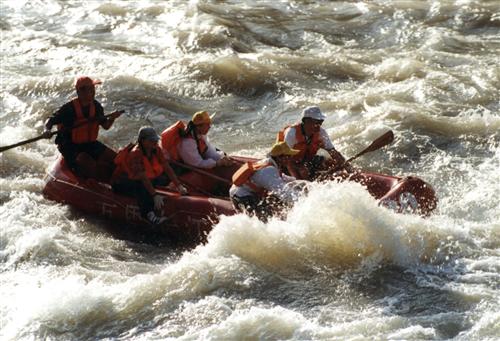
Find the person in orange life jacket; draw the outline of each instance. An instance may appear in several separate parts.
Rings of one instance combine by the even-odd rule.
[[[233,161],[222,152],[217,150],[209,141],[207,135],[212,123],[212,117],[205,111],[201,111],[195,113],[184,131],[181,132],[181,140],[177,147],[178,154],[184,163],[196,167],[206,169],[211,169],[217,166],[229,166],[233,165]]]
[[[349,169],[349,165],[344,165],[345,159],[334,147],[326,131],[321,126],[326,117],[317,106],[312,106],[305,108],[302,112],[302,121],[288,127],[278,133],[277,141],[284,141],[291,147],[300,151],[294,159],[295,163],[291,163],[286,172],[299,179],[313,180],[316,176],[317,170],[326,170],[343,165]],[[331,160],[327,160],[322,156],[316,154],[320,148],[326,150],[331,157]]]
[[[141,127],[139,131],[138,140],[137,144],[132,144],[122,149],[115,158],[116,168],[113,174],[111,182],[113,190],[118,194],[131,195],[135,196],[137,200],[141,215],[144,218],[154,225],[161,224],[167,219],[161,215],[157,215],[155,212],[161,212],[163,207],[163,197],[155,192],[155,186],[166,186],[171,181],[175,184],[178,191],[183,195],[187,194],[186,188],[181,184],[161,152],[158,142],[160,138],[156,132],[152,127]]]
[[[282,173],[281,169],[285,168],[288,163],[292,161],[292,158],[301,152],[298,150],[292,149],[284,142],[277,142],[272,148],[267,157],[253,164],[244,164],[233,176],[233,184],[230,190],[230,198],[235,208],[240,211],[256,214],[258,218],[265,220],[267,216],[271,216],[276,209],[276,205],[288,205],[294,202],[300,195],[304,189],[305,181],[297,181],[295,178]]]
[[[108,180],[112,172],[113,160],[116,155],[114,151],[97,140],[99,125],[107,130],[111,127],[115,119],[121,115],[122,111],[115,111],[106,120],[102,105],[95,98],[95,85],[102,83],[85,76],[76,79],[75,87],[78,97],[65,104],[46,121],[44,135],[50,136],[50,131],[55,124],[59,127],[55,142],[69,167],[77,174],[84,177]]]

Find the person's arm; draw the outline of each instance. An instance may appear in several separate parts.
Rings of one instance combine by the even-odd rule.
[[[187,190],[181,183],[167,160],[163,160],[163,167],[166,174],[171,180],[175,185],[179,193],[183,194],[181,195],[185,195],[187,194]]]
[[[47,139],[53,135],[51,131],[54,125],[61,125],[64,127],[72,127],[74,122],[74,113],[71,101],[63,105],[54,113],[47,119],[44,125],[44,130],[43,134]],[[56,138],[56,144],[58,139],[63,137],[60,136],[68,136],[68,131],[58,132],[58,138]]]
[[[96,112],[96,116],[99,121],[100,125],[106,130],[108,130],[113,124],[116,118],[117,118],[124,112],[122,111],[116,111],[110,114],[111,115],[107,118],[105,117],[104,110],[99,102],[95,101]]]
[[[144,171],[136,174],[136,179],[140,180],[150,195],[153,196],[156,194],[156,191],[154,187],[151,182],[151,180],[147,177],[145,172]]]
[[[207,136],[200,136],[200,138],[203,138],[207,147],[207,152],[206,150],[205,155],[206,157],[214,160],[217,161],[223,158],[224,154],[223,152],[218,152],[215,147],[211,144]]]
[[[233,165],[235,161],[233,160],[229,157],[222,151],[218,150],[210,143],[208,138],[207,136],[204,136],[199,138],[203,138],[206,144],[207,148],[205,155],[207,159],[212,159],[216,161],[216,166],[222,166],[224,167]]]
[[[44,126],[46,131],[50,131],[54,125],[62,124],[66,126],[71,125],[73,120],[72,119],[70,120],[72,104],[71,103],[67,103],[62,106],[54,113],[47,119]]]
[[[209,169],[213,168],[217,165],[217,161],[212,159],[203,159],[199,153],[194,139],[188,138],[183,138],[179,144],[178,148],[179,154],[183,161],[187,164],[196,167],[205,169]]]
[[[347,164],[345,164],[345,158],[334,148],[327,150],[327,151],[332,158],[332,159],[336,168],[337,167],[347,166]]]
[[[326,150],[331,157],[334,163],[335,167],[339,167],[343,165],[344,164],[346,159],[344,158],[342,154],[335,149],[331,140],[326,131],[322,127],[320,131],[320,135],[322,146],[322,148]]]

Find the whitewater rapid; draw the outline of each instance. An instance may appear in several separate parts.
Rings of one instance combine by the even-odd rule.
[[[500,335],[500,113],[500,4],[495,1],[367,1],[345,2],[315,1],[44,1],[0,1],[0,146],[40,135],[45,119],[74,96],[73,81],[80,74],[103,80],[95,95],[107,112],[126,110],[109,131],[100,131],[99,140],[116,149],[134,140],[140,126],[152,125],[159,131],[178,120],[188,120],[198,109],[218,113],[210,132],[211,142],[229,154],[261,157],[269,150],[279,129],[298,120],[303,107],[317,104],[328,116],[323,125],[336,147],[346,157],[353,156],[390,128],[396,134],[393,144],[357,159],[355,165],[365,170],[400,176],[416,175],[432,185],[439,198],[438,209],[429,218],[395,213],[382,207],[357,183],[317,183],[284,217],[264,223],[243,214],[220,218],[205,243],[192,249],[178,249],[159,243],[142,243],[129,237],[126,224],[109,228],[111,223],[42,197],[46,171],[59,155],[53,141],[44,140],[0,153],[0,338],[7,340],[81,340],[96,339],[131,340],[232,340],[251,339],[274,340],[496,340]]]

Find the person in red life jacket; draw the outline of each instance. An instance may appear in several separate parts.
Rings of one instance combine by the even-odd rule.
[[[111,127],[115,119],[121,115],[124,111],[115,111],[109,117],[105,118],[103,107],[95,98],[95,85],[102,83],[85,76],[76,79],[75,87],[78,97],[65,104],[46,121],[44,134],[50,137],[50,131],[55,124],[58,128],[58,133],[55,142],[69,167],[78,175],[89,178],[96,178],[100,180],[107,180],[111,174],[113,165],[113,160],[116,155],[114,151],[97,140],[100,125],[106,130]]]
[[[167,220],[163,215],[158,213],[162,212],[163,206],[163,197],[155,191],[155,186],[166,186],[171,181],[174,183],[178,191],[183,195],[187,194],[187,190],[179,181],[169,164],[164,157],[162,152],[158,144],[160,138],[156,132],[152,127],[141,127],[138,136],[138,142],[135,144],[131,144],[119,151],[115,159],[116,168],[113,174],[111,181],[112,187],[115,192],[119,194],[134,196],[137,200],[141,216],[154,225],[160,225]]]
[[[177,146],[178,157],[185,163],[192,166],[205,169],[211,169],[217,166],[229,166],[233,165],[233,161],[222,152],[217,150],[209,141],[207,135],[212,123],[212,119],[206,110],[195,113],[185,129],[181,131],[181,139]]]
[[[345,164],[345,159],[334,147],[326,131],[321,126],[326,117],[317,106],[311,106],[303,109],[301,122],[288,126],[278,133],[277,141],[284,141],[292,148],[300,151],[294,158],[295,163],[291,163],[286,172],[298,179],[314,180],[317,175],[317,171],[345,167],[349,168],[349,165]],[[331,157],[330,161],[321,156],[316,154],[320,148],[326,150]]]
[[[272,148],[267,157],[254,163],[246,163],[239,168],[233,175],[233,184],[230,189],[230,198],[235,208],[239,211],[254,214],[260,219],[265,221],[267,217],[278,211],[275,209],[292,204],[302,193],[306,185],[306,181],[297,181],[294,177],[283,174],[281,170],[285,168],[287,164],[291,162],[293,157],[299,154],[299,150],[292,149],[284,142],[277,142]]]

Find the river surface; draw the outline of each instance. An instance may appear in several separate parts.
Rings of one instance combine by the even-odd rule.
[[[107,131],[101,130],[100,140],[116,149],[135,139],[139,126],[150,124],[160,131],[179,119],[188,120],[196,110],[218,112],[209,135],[213,143],[230,154],[261,157],[269,150],[279,129],[297,120],[303,107],[317,104],[328,116],[324,124],[337,149],[349,158],[391,128],[397,137],[391,145],[354,161],[362,169],[401,176],[418,175],[434,187],[439,197],[438,210],[429,218],[398,214],[383,208],[358,184],[318,184],[294,206],[286,219],[264,223],[244,215],[225,217],[214,227],[206,244],[186,250],[120,238],[108,231],[108,222],[46,199],[41,195],[46,171],[59,155],[53,141],[44,140],[0,153],[0,340],[450,340],[499,340],[500,334],[500,1],[472,0],[440,1],[109,1],[1,0],[0,5],[1,60],[0,115],[0,145],[7,145],[39,135],[47,117],[74,96],[74,77],[84,74],[104,81],[95,95],[108,113],[122,108],[127,112]]]

